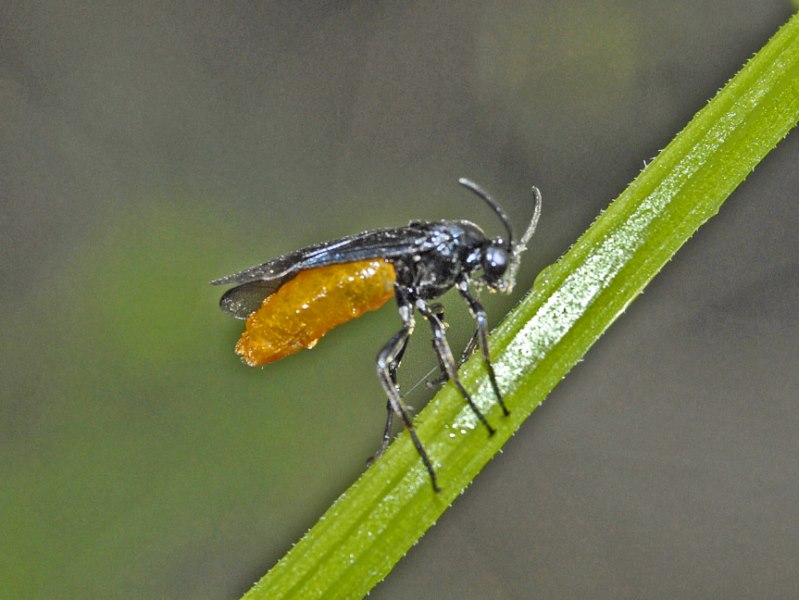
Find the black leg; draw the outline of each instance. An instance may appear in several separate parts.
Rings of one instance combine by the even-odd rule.
[[[440,357],[436,349],[436,344],[435,340],[431,340],[439,365],[439,375],[425,384],[428,389],[431,389],[448,381],[448,377],[445,366]],[[440,303],[433,303],[428,305],[429,310],[443,323],[445,323],[444,305]]]
[[[398,309],[403,322],[402,328],[389,341],[378,354],[377,361],[377,374],[387,396],[389,408],[401,418],[430,476],[434,491],[439,492],[435,471],[427,455],[418,438],[409,415],[400,397],[396,380],[396,373],[399,362],[404,352],[409,338],[414,328],[413,309],[406,299],[398,296]],[[384,433],[383,444],[375,459],[382,453],[387,445],[387,437]],[[387,421],[387,433],[390,428],[390,417]]]
[[[476,416],[485,426],[491,436],[496,432],[475,404],[461,383],[457,375],[455,361],[445,335],[444,325],[435,312],[431,311],[425,302],[421,300],[416,300],[416,306],[419,311],[429,322],[432,330],[434,347],[441,363],[445,370],[448,378],[458,389]]]
[[[387,400],[386,408],[387,415],[381,445],[379,449],[374,456],[370,458],[367,464],[370,464],[384,453],[390,441],[393,424],[393,418],[395,413],[390,400]],[[395,388],[398,386],[397,379],[397,371],[400,365],[403,356],[410,338],[410,333],[404,339],[393,363],[389,364],[389,374]]]
[[[462,352],[457,364],[457,371],[464,364],[475,350],[477,343],[478,331],[476,330],[473,334]],[[429,388],[445,383],[448,379],[446,371],[439,359],[440,369],[440,373],[438,377],[427,382],[426,385]]]
[[[510,414],[504,403],[496,378],[493,366],[490,360],[487,337],[487,316],[484,309],[477,299],[472,296],[466,282],[461,282],[458,286],[459,291],[468,304],[471,312],[477,324],[477,328],[467,348],[470,352],[473,351],[475,342],[479,345],[489,374],[489,379],[497,399],[506,417]],[[469,356],[467,355],[463,357],[464,360]]]

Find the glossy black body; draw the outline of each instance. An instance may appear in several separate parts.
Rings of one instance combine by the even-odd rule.
[[[469,277],[479,267],[482,249],[491,243],[479,227],[467,221],[438,221],[434,222],[413,222],[404,227],[368,231],[344,238],[307,247],[237,273],[211,281],[213,285],[238,284],[223,295],[220,301],[221,309],[237,318],[244,319],[259,308],[263,300],[300,272],[310,269],[362,260],[380,258],[393,263],[397,272],[397,285],[405,287],[411,299],[431,300],[451,289],[458,281]],[[505,245],[501,239],[494,242]]]
[[[434,468],[417,436],[408,412],[401,398],[397,381],[397,371],[415,325],[414,314],[417,310],[429,324],[444,379],[454,384],[490,435],[494,430],[458,379],[457,368],[476,347],[480,348],[494,393],[505,415],[509,414],[503,400],[489,356],[486,312],[472,293],[472,285],[477,284],[496,291],[511,291],[520,254],[534,231],[540,212],[540,193],[533,187],[536,202],[535,213],[521,242],[514,243],[510,223],[503,210],[480,188],[470,180],[461,179],[460,183],[475,193],[489,205],[505,226],[509,238],[488,238],[478,226],[468,221],[411,222],[408,226],[370,231],[304,248],[234,274],[212,281],[214,285],[237,284],[222,296],[220,303],[222,310],[240,319],[245,319],[262,305],[263,301],[300,272],[326,266],[370,259],[383,259],[393,264],[396,273],[395,296],[402,327],[377,354],[377,374],[387,397],[387,417],[381,447],[374,459],[381,455],[390,440],[393,416],[398,414],[406,427],[430,477],[434,490],[439,490]],[[455,287],[464,299],[476,322],[476,331],[459,361],[454,358],[445,336],[445,326],[440,305],[429,303]]]

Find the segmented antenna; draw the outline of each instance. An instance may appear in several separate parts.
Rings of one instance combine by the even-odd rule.
[[[527,244],[535,232],[541,214],[542,198],[541,191],[533,185],[532,190],[535,204],[533,214],[530,222],[525,232],[519,241],[513,245],[511,260],[507,271],[505,275],[505,291],[510,292],[515,284],[516,275],[520,262],[521,254],[526,250]]]
[[[508,234],[507,246],[508,252],[513,252],[514,245],[512,227],[509,218],[500,205],[493,200],[487,192],[474,182],[466,178],[460,178],[459,183],[473,192],[486,202],[487,205],[492,209],[502,222]]]

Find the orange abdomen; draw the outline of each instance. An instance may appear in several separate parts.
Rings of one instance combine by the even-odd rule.
[[[260,308],[247,318],[245,330],[236,346],[236,351],[249,366],[256,366],[271,362],[315,345],[318,340],[332,329],[367,312],[381,308],[394,294],[395,271],[391,263],[379,259],[353,262],[311,269],[301,272],[264,300]]]

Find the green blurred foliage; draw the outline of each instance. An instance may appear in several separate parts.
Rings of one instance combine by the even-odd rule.
[[[387,307],[331,333],[314,349],[260,369],[247,369],[232,352],[242,326],[216,309],[220,291],[209,280],[316,241],[415,219],[467,218],[496,231],[493,217],[454,183],[465,174],[491,189],[517,223],[529,218],[529,185],[538,184],[546,198],[541,230],[523,265],[517,297],[485,298],[494,325],[542,267],[557,257],[657,149],[785,18],[780,9],[743,2],[721,13],[714,2],[669,4],[624,2],[565,5],[510,0],[489,7],[481,3],[299,5],[294,3],[110,4],[9,3],[0,10],[5,63],[0,81],[0,137],[2,325],[0,412],[1,598],[219,598],[241,593],[300,536],[362,469],[383,431],[384,401],[372,365],[379,346],[397,329],[397,314]],[[405,388],[435,364],[422,322],[400,373]],[[459,299],[445,298],[453,347],[463,343],[472,326]],[[424,402],[423,388],[411,400]]]
[[[280,531],[296,533],[299,514],[282,515],[269,510],[269,496],[276,492],[316,497],[321,508],[331,497],[330,482],[312,474],[354,469],[347,453],[319,456],[319,445],[342,446],[354,413],[335,406],[360,388],[361,370],[336,363],[342,348],[357,346],[369,334],[370,320],[342,336],[307,364],[293,358],[266,370],[245,368],[231,351],[243,323],[225,318],[215,307],[219,291],[207,285],[224,250],[241,242],[235,224],[199,205],[161,196],[116,215],[116,221],[97,225],[63,272],[27,297],[25,305],[41,307],[35,320],[12,319],[12,340],[2,360],[22,394],[4,398],[3,445],[14,465],[4,478],[3,506],[12,519],[3,537],[8,598],[24,596],[26,590],[51,588],[43,575],[57,575],[57,589],[73,598],[107,589],[114,595],[152,597],[166,580],[188,592],[204,583],[193,576],[182,582],[184,568],[205,557],[219,569],[231,567],[224,557],[231,542],[252,533],[252,514],[263,514],[257,527],[265,537]],[[294,471],[297,465],[318,465],[299,477]],[[335,381],[335,398],[324,398],[331,381]],[[377,403],[374,411],[376,427],[382,413]],[[370,450],[355,446],[364,461]],[[225,573],[212,570],[207,577],[221,577]]]

